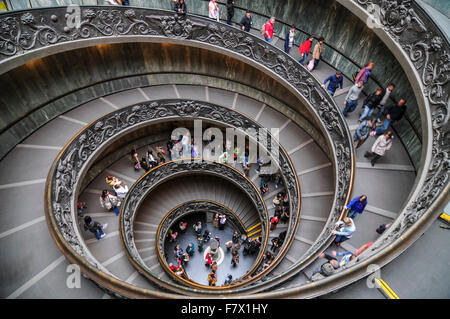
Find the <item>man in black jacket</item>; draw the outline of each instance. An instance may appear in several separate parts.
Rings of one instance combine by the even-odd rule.
[[[227,23],[228,25],[232,25],[231,21],[234,15],[234,1],[232,0],[227,0]]]
[[[242,19],[240,23],[241,29],[244,31],[249,32],[251,28],[252,22],[251,13],[248,11],[247,11],[245,16]]]
[[[359,121],[361,122],[367,117],[371,116],[376,107],[378,106],[383,96],[382,94],[383,92],[382,88],[378,88],[375,93],[370,94],[366,99],[363,104],[364,111],[360,117]]]
[[[391,123],[393,122],[397,123],[403,116],[406,111],[407,106],[405,105],[406,101],[405,99],[401,99],[397,104],[393,104],[384,111],[384,113],[386,116],[382,127],[378,128],[375,132],[375,135],[378,136],[385,132],[388,128]]]

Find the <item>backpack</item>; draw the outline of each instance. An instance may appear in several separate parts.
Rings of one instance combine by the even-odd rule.
[[[264,37],[265,33],[265,26],[267,23],[267,22],[263,24],[260,30],[261,35],[263,35]]]
[[[359,72],[360,71],[357,71],[353,73],[352,76],[354,83],[356,80],[356,78]]]

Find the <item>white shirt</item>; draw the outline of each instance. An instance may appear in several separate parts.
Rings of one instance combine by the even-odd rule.
[[[386,92],[381,101],[380,100],[380,105],[383,105],[384,106],[387,102],[392,91],[390,91],[387,87]]]
[[[218,8],[217,3],[215,3],[212,1],[210,1],[209,4],[209,18],[217,19],[218,15]]]
[[[125,186],[121,185],[120,186],[119,188],[114,188],[114,189],[116,193],[118,198],[123,199],[124,199],[128,191],[128,187],[126,184]]]

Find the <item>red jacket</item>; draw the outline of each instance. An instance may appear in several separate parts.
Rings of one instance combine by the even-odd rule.
[[[274,27],[270,20],[266,22],[265,27],[265,35],[267,38],[267,33],[269,34],[269,38],[273,38],[273,33]]]
[[[299,48],[300,54],[302,54],[303,55],[306,51],[309,55],[310,52],[310,50],[312,43],[312,42],[308,40],[304,41],[306,42],[303,42]]]

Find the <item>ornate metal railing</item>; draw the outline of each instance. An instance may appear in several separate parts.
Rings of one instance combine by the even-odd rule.
[[[167,213],[159,224],[156,234],[156,246],[160,253],[159,256],[166,257],[159,262],[164,262],[167,258],[165,253],[166,251],[166,243],[169,236],[169,230],[177,227],[176,222],[189,215],[196,213],[208,213],[224,215],[227,217],[227,224],[231,223],[232,227],[241,234],[246,234],[246,229],[242,221],[237,214],[228,207],[216,202],[208,200],[194,200],[192,201],[186,202],[179,205]]]
[[[222,24],[188,15],[186,20],[181,20],[169,12],[141,9],[111,8],[82,8],[82,29],[64,29],[64,8],[53,8],[26,12],[14,12],[1,15],[1,19],[14,30],[8,33],[0,61],[5,71],[32,58],[33,54],[48,48],[55,48],[59,45],[59,50],[66,50],[60,44],[77,41],[79,46],[100,42],[106,38],[113,42],[125,37],[133,38],[140,37],[150,41],[152,37],[163,37],[167,41],[176,42],[188,39],[235,54],[245,61],[254,61],[276,78],[290,87],[304,100],[323,125],[327,136],[332,142],[337,181],[341,186],[335,200],[331,222],[336,220],[348,195],[352,175],[348,173],[354,162],[349,134],[336,106],[329,96],[319,87],[319,83],[303,68],[288,56],[253,36]],[[348,276],[346,280],[336,281],[332,278],[307,286],[282,290],[278,293],[270,292],[266,296],[284,296],[292,294],[301,295],[303,291],[309,295],[319,294],[318,289],[324,289],[321,293],[358,279],[368,274],[363,269],[371,260],[383,265],[409,246],[423,231],[437,213],[434,209],[442,203],[448,194],[449,150],[448,135],[449,49],[449,44],[430,18],[413,2],[406,3],[356,0],[350,1],[337,0],[363,19],[370,17],[368,11],[373,4],[378,4],[382,9],[381,28],[376,31],[391,50],[397,53],[413,85],[422,115],[423,145],[421,166],[415,187],[406,206],[394,224],[360,259],[367,258],[350,269],[353,274]],[[69,176],[58,182],[58,189],[71,189],[72,178],[67,171],[67,165],[76,165],[67,152],[64,157],[59,157],[53,168],[59,164],[60,176]],[[70,214],[71,206],[64,207],[56,203],[47,207],[58,212],[63,231],[71,230],[64,221]],[[77,244],[77,240],[66,233],[60,240]],[[13,61],[20,54],[21,60]],[[55,219],[50,222],[56,224]]]
[[[112,276],[105,268],[100,265],[90,253],[83,241],[76,226],[75,204],[84,174],[88,171],[90,166],[107,146],[110,142],[143,126],[162,121],[186,119],[204,120],[210,123],[217,123],[223,126],[232,126],[242,131],[256,134],[261,126],[236,111],[204,102],[184,100],[162,100],[130,106],[116,111],[102,117],[95,121],[75,136],[72,140],[59,154],[50,171],[46,187],[46,213],[52,234],[60,247],[68,254],[70,259],[82,264],[89,275],[92,271],[97,275],[100,271],[107,275]],[[300,208],[300,188],[295,170],[284,150],[277,142],[267,138],[267,147],[272,155],[272,159],[280,169],[281,176],[288,192],[291,215],[288,231],[290,235],[294,233],[298,223]],[[162,287],[180,293],[193,292],[185,287],[159,282]],[[165,168],[168,176],[177,174],[172,162],[161,167],[156,171],[160,174]],[[112,292],[125,288],[121,285],[104,285],[105,288],[112,287]],[[259,143],[263,142],[257,135],[248,134],[247,137]],[[128,219],[129,215],[125,214],[124,226],[132,227]],[[194,163],[191,165],[199,165],[199,169],[206,169],[202,163]],[[274,154],[275,144],[282,150]],[[265,273],[259,273],[252,278],[260,277]],[[128,196],[126,200],[135,202],[136,198],[130,200]],[[259,197],[259,190],[255,189]],[[126,230],[125,234],[132,234]],[[285,245],[284,251],[289,247]]]
[[[375,0],[337,0],[365,22],[369,21],[379,24],[374,30],[390,49],[394,52],[410,78],[421,112],[423,136],[422,159],[415,186],[398,217],[379,239],[359,257],[357,262],[325,279],[298,287],[284,289],[275,293],[271,292],[255,295],[259,297],[284,297],[288,296],[305,297],[317,296],[342,287],[371,274],[400,254],[419,238],[440,213],[439,209],[448,202],[450,163],[449,155],[450,151],[449,133],[450,129],[449,119],[450,65],[450,45],[441,31],[419,5],[413,1],[402,2]]]
[[[35,57],[105,42],[138,41],[163,41],[203,47],[232,55],[237,58],[255,65],[290,89],[312,113],[321,125],[321,129],[329,140],[335,166],[336,188],[333,207],[325,228],[313,246],[315,251],[307,254],[312,257],[325,247],[331,238],[330,228],[341,216],[345,202],[349,199],[353,178],[354,158],[350,134],[341,113],[331,97],[321,88],[321,84],[302,66],[291,57],[257,37],[221,23],[189,15],[183,18],[163,10],[133,9],[110,7],[82,7],[81,12],[80,28],[68,28],[64,17],[66,13],[64,8],[53,8],[7,13],[0,16],[4,25],[10,27],[11,32],[6,33],[5,44],[0,51],[0,64],[5,71]],[[46,209],[51,229],[56,233],[55,238],[72,256],[68,259],[80,261],[88,272],[95,271],[92,266],[108,273],[87,251],[80,239],[78,230],[73,227],[74,197],[78,190],[78,182],[83,173],[83,168],[92,160],[109,138],[116,134],[122,134],[122,130],[131,129],[130,125],[139,123],[139,116],[146,112],[135,105],[133,110],[129,114],[117,112],[112,125],[98,121],[72,140],[71,144],[65,147],[55,162],[50,173],[46,191],[47,204]],[[184,105],[180,110],[173,110],[173,117],[198,116],[196,110],[191,110],[192,105]],[[283,174],[288,191],[299,187],[296,173]],[[299,192],[295,196],[289,195],[291,205],[300,204]],[[287,157],[280,165],[282,169],[290,166],[290,161]],[[252,122],[243,118],[244,127]],[[80,257],[86,258],[86,263],[81,262]],[[297,213],[297,209],[292,209],[292,214]],[[295,231],[296,224],[292,228],[288,231]],[[210,120],[215,121],[217,119],[206,116]],[[159,115],[151,112],[152,116]],[[287,242],[283,252],[287,249]]]
[[[210,175],[230,181],[238,189],[246,194],[254,206],[255,212],[258,216],[263,230],[262,235],[262,244],[254,265],[242,278],[238,285],[226,286],[227,290],[244,285],[250,281],[255,270],[261,262],[268,239],[269,228],[268,230],[269,217],[264,201],[257,187],[239,171],[228,165],[206,160],[199,161],[195,159],[189,160],[182,159],[165,163],[151,170],[133,184],[121,206],[121,213],[119,217],[119,226],[120,234],[123,245],[130,260],[140,273],[160,285],[169,283],[161,283],[158,275],[152,272],[141,257],[134,241],[134,221],[140,205],[151,192],[167,180],[186,175]],[[219,205],[214,205],[196,202],[178,207],[164,218],[158,228],[157,234],[156,249],[160,263],[166,272],[174,279],[189,287],[195,288],[197,292],[208,293],[209,290],[216,290],[218,294],[223,292],[224,287],[209,287],[174,275],[163,256],[164,248],[164,239],[173,220],[187,213],[191,213],[193,209],[198,208],[203,209],[217,207],[228,213],[228,211]],[[237,219],[233,215],[232,219]]]

